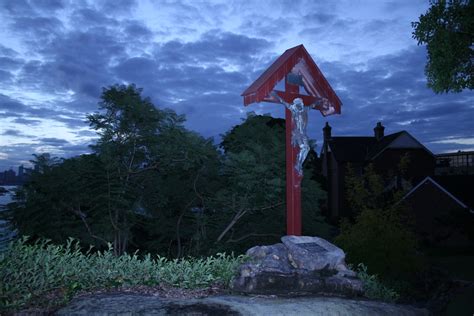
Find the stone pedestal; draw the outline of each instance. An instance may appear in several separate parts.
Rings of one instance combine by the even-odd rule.
[[[237,276],[234,280],[232,286],[233,290],[241,293],[260,294],[293,295],[314,294],[348,296],[357,296],[363,294],[362,282],[356,277],[356,273],[348,268],[345,263],[345,254],[340,248],[321,238],[305,236],[284,236],[281,243],[268,246],[257,246],[248,250],[247,255],[252,259],[240,267]]]

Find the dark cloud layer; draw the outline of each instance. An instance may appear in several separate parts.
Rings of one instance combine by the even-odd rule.
[[[334,125],[333,133],[337,135],[371,135],[375,122],[380,121],[387,127],[386,132],[390,133],[402,130],[406,130],[435,152],[467,148],[472,146],[457,144],[443,144],[437,143],[451,136],[458,138],[474,138],[474,130],[472,126],[472,118],[474,114],[474,93],[466,91],[459,94],[446,94],[438,95],[427,89],[425,77],[423,71],[426,55],[425,49],[420,46],[412,49],[403,51],[398,54],[385,56],[369,61],[367,69],[358,71],[341,63],[322,63],[321,67],[328,75],[329,80],[335,87],[344,104],[343,109],[343,115],[335,117],[329,117],[330,124]],[[315,129],[313,133],[318,134],[319,130]]]
[[[62,126],[76,137],[44,134],[33,138],[31,143],[12,142],[0,147],[0,169],[19,164],[45,148],[63,156],[69,156],[88,151],[87,143],[93,140],[94,132],[87,130],[86,114],[96,110],[102,88],[117,83],[135,83],[157,106],[171,108],[187,117],[187,126],[206,136],[216,138],[241,120],[249,110],[283,117],[283,108],[275,104],[254,104],[244,109],[240,93],[276,59],[275,49],[288,34],[297,34],[310,42],[325,43],[328,48],[364,57],[364,51],[354,51],[350,43],[343,41],[338,35],[345,33],[375,37],[391,30],[394,20],[380,18],[365,22],[338,15],[335,4],[323,4],[312,1],[283,1],[272,4],[274,16],[268,16],[267,12],[252,10],[250,3],[196,4],[192,2],[161,3],[160,8],[168,10],[171,19],[180,20],[172,28],[160,25],[154,29],[143,21],[132,18],[138,4],[131,0],[87,2],[53,0],[33,1],[0,1],[0,15],[6,17],[4,25],[28,53],[21,53],[17,47],[2,41],[0,45],[0,120],[11,125],[0,126],[0,136],[11,139],[29,138],[30,130],[44,126],[46,119]],[[337,61],[319,61],[315,52],[310,51],[343,102],[343,115],[322,119],[319,113],[311,113],[309,135],[321,142],[321,129],[325,120],[330,121],[335,135],[370,135],[376,122],[381,120],[389,133],[405,129],[435,152],[470,148],[474,145],[456,143],[455,139],[474,138],[474,133],[470,120],[474,115],[474,93],[436,95],[427,88],[423,68],[427,57],[423,47],[413,47],[376,57],[364,58],[364,65],[347,63],[344,58]],[[246,19],[232,32],[221,27],[226,21],[226,15],[244,14]],[[184,36],[192,36],[192,40],[170,35],[173,30]],[[196,23],[202,26],[204,32],[197,32]],[[29,92],[45,95],[39,98]]]

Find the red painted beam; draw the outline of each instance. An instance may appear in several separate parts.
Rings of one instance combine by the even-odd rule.
[[[299,94],[299,87],[295,85],[294,91],[295,89],[296,93],[294,93],[286,91],[282,91],[274,90],[282,99],[288,103],[293,103],[294,99],[297,98],[301,98],[306,106],[308,106],[314,103],[318,100],[316,97],[308,95]],[[279,101],[271,98],[264,98],[262,101],[266,102],[279,103]]]
[[[304,60],[309,69],[309,76],[314,84],[314,90],[309,94],[318,95],[327,98],[335,108],[336,113],[340,114],[342,103],[314,61],[306,50],[302,44],[285,51],[269,68],[242,93],[244,105],[247,105],[264,100],[274,88],[276,84],[288,74],[299,61]],[[294,93],[299,93],[295,89]]]
[[[295,164],[297,160],[297,156],[299,152],[299,147],[293,146],[291,142],[293,126],[292,112],[285,108],[286,130],[286,197],[287,219],[287,235],[292,235],[301,236],[302,231],[301,214],[301,180],[302,180],[295,168]],[[286,81],[285,86],[286,91],[285,96],[297,95],[299,91],[299,86],[289,84]],[[280,96],[285,99],[286,102],[291,103],[294,101],[285,98],[279,93]]]

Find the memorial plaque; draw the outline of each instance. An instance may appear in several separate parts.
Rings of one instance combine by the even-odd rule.
[[[323,247],[322,247],[316,243],[311,243],[311,242],[309,243],[296,243],[296,245],[306,250],[311,253],[323,252],[328,251]]]

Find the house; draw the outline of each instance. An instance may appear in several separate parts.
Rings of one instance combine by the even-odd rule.
[[[408,205],[411,212],[415,231],[418,235],[421,241],[429,245],[460,246],[470,246],[472,237],[474,225],[474,210],[473,206],[467,204],[449,191],[443,186],[432,178],[428,176],[411,189],[401,200]]]
[[[374,136],[332,136],[331,128],[327,122],[323,129],[324,141],[321,152],[322,172],[327,181],[328,195],[328,218],[335,222],[342,217],[349,217],[353,215],[350,207],[344,197],[345,193],[345,178],[349,163],[355,172],[361,174],[368,164],[372,163],[377,173],[385,175],[389,172],[397,170],[398,165],[402,157],[409,156],[409,166],[405,173],[413,186],[428,176],[433,176],[436,160],[433,154],[407,131],[402,131],[384,136],[384,127],[379,121],[374,129]]]

